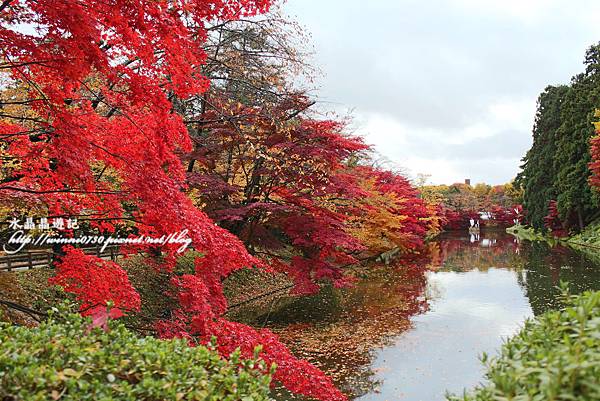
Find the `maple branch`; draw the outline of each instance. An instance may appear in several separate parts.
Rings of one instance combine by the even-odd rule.
[[[237,19],[235,20],[227,20],[218,24],[216,24],[206,28],[207,31],[211,31],[217,29],[222,28],[229,24],[233,23],[237,23],[241,22],[249,24],[256,24],[256,25],[261,23],[267,21],[266,19],[261,20],[259,19],[255,20],[243,19]]]
[[[0,190],[9,190],[28,193],[37,194],[63,193],[89,194],[106,195],[117,195],[127,193],[123,191],[92,191],[63,189],[61,190],[48,190],[40,191],[10,186],[4,186],[0,188]]]
[[[247,85],[256,91],[268,93],[274,96],[280,97],[292,94],[287,92],[279,93],[269,89],[263,88],[253,84],[246,80],[244,80],[237,78],[231,77],[209,76],[213,80],[219,80],[236,82]],[[227,68],[230,68],[222,62],[218,62]],[[264,82],[260,83],[268,84]]]
[[[23,66],[34,65],[43,64],[47,61],[31,61],[27,62],[17,63],[10,61],[7,63],[1,63],[0,65],[0,69],[8,69],[17,68]]]
[[[204,98],[204,102],[208,105],[212,107],[217,113],[221,115],[222,118],[228,119],[228,115],[227,117],[216,105],[211,102],[206,98]],[[243,133],[239,127],[235,122],[236,121],[229,121],[240,137],[243,137]],[[246,177],[247,180],[249,176],[247,171],[243,163],[242,163],[241,167]],[[239,153],[242,153],[240,147],[240,143],[236,144]]]
[[[15,136],[36,134],[38,135],[42,133],[48,133],[50,132],[45,130],[39,129],[35,130],[21,131],[9,134],[4,134],[0,135],[0,138],[7,138]],[[17,159],[17,157],[12,157],[13,159]]]
[[[37,322],[41,322],[40,317],[46,318],[49,316],[48,313],[36,310],[15,302],[10,301],[2,299],[0,299],[0,304],[4,305],[7,307],[27,314],[31,317]],[[125,325],[126,328],[134,330],[152,332],[156,332],[156,330],[154,329],[130,325]],[[84,309],[79,312],[82,313],[96,306],[103,306],[100,304],[96,304]]]
[[[105,164],[101,171],[99,173],[96,177],[96,181],[99,181],[102,177],[105,171],[107,170],[108,166],[109,165]]]
[[[2,107],[4,105],[22,105],[31,103],[37,101],[41,101],[45,99],[28,99],[30,100],[12,101],[6,101],[0,100],[0,107]]]
[[[2,4],[0,6],[0,12],[1,12],[6,8],[9,6],[12,1],[13,0],[4,0]]]
[[[206,120],[199,118],[201,119],[190,119],[184,120],[185,125],[186,124],[192,124],[205,125],[209,124],[222,122],[226,122],[230,121],[234,119],[240,119],[243,117],[241,116],[233,116],[235,117],[230,117],[227,119],[221,118]]]
[[[42,124],[43,123],[45,123],[45,121],[35,118],[31,117],[21,116],[16,116],[8,114],[2,113],[0,113],[0,117],[2,118],[6,118],[16,120],[23,120],[30,121]]]
[[[105,148],[91,141],[88,141],[89,144],[105,152],[111,156],[117,158],[126,163],[128,162],[126,159],[121,156],[111,152]],[[101,175],[97,178],[99,179],[101,176]],[[101,171],[104,172],[104,171],[105,170]],[[105,168],[106,170],[106,165]]]
[[[303,107],[295,111],[289,115],[284,119],[289,120],[290,120],[294,118],[311,107],[315,104],[316,104],[316,101],[311,101]]]
[[[294,287],[294,284],[290,284],[283,287],[280,287],[239,302],[228,306],[226,313],[227,313],[232,309],[234,309],[249,303],[256,300],[288,290]],[[386,252],[382,252],[377,255],[361,259],[357,259],[357,263],[352,263],[341,266],[344,268],[360,263],[367,261],[376,259]],[[280,258],[279,256],[271,254],[267,252],[255,252],[260,254],[264,254],[275,257]]]
[[[228,313],[231,309],[234,309],[249,303],[256,300],[281,292],[288,290],[294,287],[294,284],[291,284],[284,287],[277,288],[268,292],[260,294],[256,296],[237,303],[232,305],[228,306],[227,311],[224,313]]]
[[[38,311],[17,303],[10,301],[5,300],[0,298],[0,304],[4,305],[10,308],[27,314],[35,320],[35,321],[40,322],[40,317],[47,317],[48,315],[47,313]]]

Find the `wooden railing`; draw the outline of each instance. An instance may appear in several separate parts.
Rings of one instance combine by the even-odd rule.
[[[12,255],[6,254],[0,255],[0,272],[5,271],[17,271],[38,268],[50,267],[54,259],[54,252],[50,249],[45,249],[43,250],[38,250],[22,251]],[[116,261],[119,255],[119,247],[114,245],[113,246],[109,246],[101,253],[101,247],[83,248],[82,249],[86,254],[95,255],[103,259],[108,260]]]

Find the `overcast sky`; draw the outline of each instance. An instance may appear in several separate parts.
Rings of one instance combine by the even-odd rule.
[[[600,2],[569,0],[288,0],[282,9],[311,32],[315,50],[314,61],[325,74],[319,81],[318,95],[324,106],[343,114],[351,110],[356,130],[385,157],[404,168],[414,177],[419,173],[430,174],[432,183],[451,183],[470,178],[475,182],[498,184],[509,181],[516,175],[521,158],[531,144],[531,133],[537,95],[549,84],[568,83],[572,75],[582,71],[585,50],[600,39]]]

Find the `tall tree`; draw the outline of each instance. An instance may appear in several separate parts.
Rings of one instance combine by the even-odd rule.
[[[526,211],[529,223],[536,228],[544,229],[544,218],[548,212],[548,202],[556,197],[556,191],[554,187],[556,176],[556,172],[554,168],[554,161],[556,153],[557,132],[561,124],[561,111],[564,98],[569,90],[568,86],[548,86],[538,98],[537,109],[533,131],[533,142],[532,146],[523,159],[522,170],[517,176],[514,184],[523,189],[523,205]]]
[[[587,50],[585,62],[586,72],[574,77],[570,88],[563,102],[561,113],[562,123],[557,132],[557,151],[554,163],[554,168],[557,173],[555,185],[557,192],[557,205],[559,213],[568,226],[577,226],[580,230],[588,223],[597,210],[598,204],[589,184],[590,171],[588,165],[591,160],[589,149],[590,140],[594,133],[593,118],[595,110],[600,104],[600,46],[594,46]]]
[[[538,109],[533,135],[533,145],[523,160],[522,170],[517,177],[516,183],[524,190],[524,202],[529,222],[536,228],[544,228],[544,218],[549,212],[548,205],[553,204],[551,220],[562,219],[563,229],[581,229],[598,216],[598,198],[589,185],[591,156],[589,150],[590,140],[594,133],[593,121],[595,109],[600,106],[600,45],[594,45],[587,50],[584,63],[586,71],[573,77],[569,86],[548,87],[538,100]]]

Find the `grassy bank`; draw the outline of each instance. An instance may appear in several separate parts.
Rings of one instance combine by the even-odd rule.
[[[579,234],[570,237],[565,241],[570,247],[584,254],[596,262],[600,263],[600,221],[596,221],[589,225]]]
[[[555,245],[560,242],[560,240],[547,234],[541,232],[534,229],[534,228],[522,225],[516,225],[506,229],[506,232],[510,234],[515,236],[521,240],[546,242],[551,245]]]
[[[583,401],[600,399],[600,387],[597,381],[600,376],[600,342],[597,338],[600,334],[600,292],[589,292],[579,296],[567,297],[565,308],[559,311],[551,311],[527,322],[519,333],[504,344],[498,357],[489,359],[484,356],[483,360],[487,367],[488,384],[460,397],[448,397],[452,401],[546,400],[578,400]]]
[[[600,263],[600,221],[596,221],[585,228],[581,233],[567,237],[559,238],[554,237],[549,233],[545,234],[530,227],[519,225],[510,227],[505,231],[515,236],[521,240],[545,242],[552,246],[561,245],[566,246],[584,254],[594,261]]]

